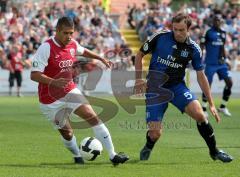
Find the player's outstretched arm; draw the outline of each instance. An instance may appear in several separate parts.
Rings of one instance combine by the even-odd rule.
[[[142,60],[145,54],[143,52],[139,51],[136,56],[135,61],[135,77],[136,79],[134,89],[135,94],[143,94],[146,88],[146,84],[144,80],[142,78]]]
[[[219,121],[221,120],[219,115],[214,104],[210,89],[210,87],[207,79],[205,75],[203,70],[199,70],[201,71],[197,71],[197,80],[201,89],[206,96],[208,101],[210,110],[212,114],[215,118],[217,122],[221,122]]]
[[[114,64],[112,62],[107,59],[106,59],[91,51],[85,48],[84,51],[85,52],[81,55],[87,58],[98,59],[99,60],[107,66],[105,67],[112,68],[110,67]]]

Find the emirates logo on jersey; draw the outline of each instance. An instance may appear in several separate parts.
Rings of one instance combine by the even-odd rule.
[[[176,68],[176,69],[184,67],[183,66],[183,65],[173,61],[177,60],[176,59],[176,58],[170,55],[168,55],[167,59],[162,58],[158,56],[157,61],[158,62],[164,65],[168,66],[172,68]]]
[[[75,57],[75,49],[71,48],[70,51],[71,56],[74,57]]]

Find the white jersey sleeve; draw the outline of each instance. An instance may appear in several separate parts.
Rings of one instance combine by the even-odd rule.
[[[85,48],[80,45],[76,40],[72,40],[76,43],[77,49],[76,54],[79,55],[83,55]]]
[[[46,43],[42,43],[37,50],[32,59],[32,67],[31,71],[38,71],[43,72],[45,68],[48,64],[48,60],[50,56],[50,47],[49,43],[45,42]]]

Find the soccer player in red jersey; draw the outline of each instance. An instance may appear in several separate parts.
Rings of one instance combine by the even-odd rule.
[[[20,92],[21,87],[22,83],[22,72],[25,64],[23,60],[21,59],[23,58],[22,54],[19,50],[18,46],[16,45],[14,45],[11,50],[9,56],[8,54],[8,58],[10,61],[9,72],[10,70],[9,81],[9,95],[12,95],[12,87],[14,86],[14,82],[15,78],[17,82],[17,95],[18,97],[22,96]]]
[[[74,32],[74,24],[71,18],[63,17],[58,20],[56,28],[56,35],[50,38],[39,47],[32,60],[32,66],[31,79],[39,83],[38,90],[41,112],[56,126],[62,137],[62,140],[67,149],[71,151],[74,157],[75,163],[83,164],[84,162],[79,151],[78,145],[68,118],[72,112],[82,118],[90,124],[96,136],[106,148],[109,154],[110,160],[114,165],[128,161],[129,157],[123,153],[116,153],[112,141],[111,136],[106,126],[101,121],[90,105],[86,100],[80,91],[72,81],[72,65],[76,60],[76,55],[81,55],[85,57],[97,59],[104,63],[109,69],[111,66],[111,62],[104,58],[83,47],[76,41],[71,38]]]

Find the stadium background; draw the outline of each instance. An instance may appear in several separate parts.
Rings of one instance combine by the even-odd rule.
[[[187,11],[194,18],[194,24],[191,31],[193,39],[199,41],[199,37],[207,28],[205,23],[210,23],[206,20],[211,14],[211,9],[219,9],[224,8],[225,19],[228,25],[223,27],[229,32],[226,48],[232,64],[232,73],[234,80],[238,83],[239,73],[240,67],[239,46],[239,17],[239,1],[228,1],[231,3],[226,3],[222,0],[213,1],[209,0],[197,1],[190,1],[186,0],[176,1],[164,0],[154,9],[154,0],[150,0],[150,3],[146,0],[119,1],[115,0],[102,0],[104,1],[94,0],[88,1],[79,0],[77,1],[1,1],[2,11],[6,11],[6,13],[1,12],[1,18],[0,22],[3,27],[0,31],[0,64],[2,67],[0,77],[0,95],[7,95],[9,88],[8,78],[9,70],[8,54],[11,53],[10,47],[17,46],[22,56],[22,60],[31,60],[32,55],[41,42],[45,40],[48,36],[53,34],[56,17],[65,14],[77,19],[76,22],[79,26],[78,31],[75,36],[82,45],[102,54],[112,51],[117,54],[121,48],[130,48],[133,54],[123,61],[118,55],[112,60],[116,63],[115,70],[133,70],[134,55],[140,47],[142,42],[148,38],[154,31],[159,30],[168,25],[172,15],[179,10]],[[23,74],[22,93],[27,94],[31,94],[36,93],[37,89],[36,84],[29,79],[29,69],[24,69]],[[93,17],[95,15],[102,18],[96,18],[96,24],[85,22],[81,22],[88,10],[89,7]],[[190,86],[194,92],[200,93],[200,91],[196,84],[195,74],[190,74]],[[93,91],[99,93],[105,91],[106,93],[111,92],[111,87],[106,88],[106,84],[99,82],[97,88]],[[216,75],[212,90],[213,93],[219,93],[223,83],[217,81]],[[101,28],[98,32],[96,40],[90,36],[98,25],[97,19],[101,22],[107,21],[107,23],[103,23]],[[233,87],[233,94],[238,95],[240,91],[239,84],[234,84]],[[149,55],[144,59],[144,64],[146,71],[149,61]],[[150,18],[146,19],[146,16],[154,18],[152,23]],[[80,31],[87,25],[87,30],[84,29],[82,33]],[[202,23],[203,25],[199,27],[197,23]],[[105,18],[101,17],[104,13],[105,8]],[[110,26],[110,31],[105,28]],[[4,6],[4,2],[6,2],[6,9]],[[55,6],[51,10],[48,8]],[[232,14],[227,17],[227,13]],[[88,21],[92,19],[88,16]],[[159,19],[155,18],[158,14]],[[28,44],[29,39],[32,43]],[[48,33],[44,32],[45,28]]]

